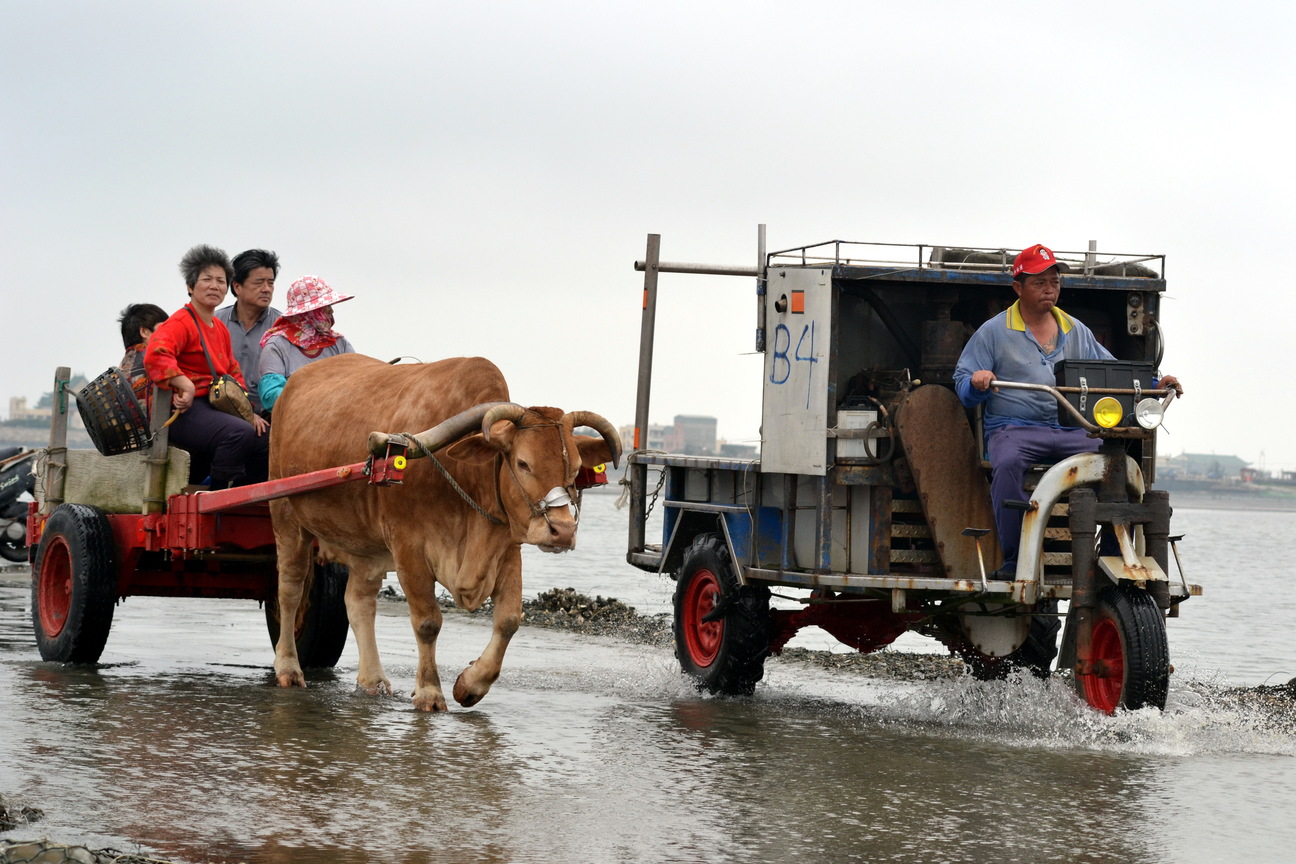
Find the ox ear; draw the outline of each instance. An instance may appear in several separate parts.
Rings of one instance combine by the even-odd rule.
[[[590,467],[612,461],[612,450],[604,439],[581,435],[574,435],[580,453],[582,465]]]
[[[459,440],[445,451],[448,458],[470,464],[483,464],[495,458],[502,448],[498,447],[498,438],[487,443],[481,434],[475,434]]]

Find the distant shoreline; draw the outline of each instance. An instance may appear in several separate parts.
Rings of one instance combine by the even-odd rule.
[[[1199,491],[1170,491],[1170,500],[1172,507],[1187,509],[1211,509],[1261,511],[1296,511],[1296,497],[1288,496],[1272,496],[1261,493],[1239,493],[1235,494]]]
[[[17,446],[32,449],[41,449],[49,446],[50,433],[48,427],[35,427],[13,426],[0,424],[0,445],[12,447]],[[87,432],[82,427],[70,426],[67,433],[68,446],[75,449],[90,449],[93,444]]]
[[[1168,489],[1172,506],[1184,509],[1209,509],[1283,512],[1296,510],[1296,494],[1289,494],[1288,488],[1275,489],[1258,484],[1243,484],[1221,485],[1215,488],[1176,489],[1171,481]],[[38,449],[48,446],[48,431],[29,427],[17,427],[0,424],[0,446],[16,446]],[[91,449],[93,445],[84,429],[70,428],[68,432],[68,446],[74,449]],[[603,491],[620,493],[613,481]]]

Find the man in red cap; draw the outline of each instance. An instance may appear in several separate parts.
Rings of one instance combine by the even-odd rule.
[[[1080,427],[1061,427],[1057,421],[1057,402],[1048,394],[1030,391],[991,389],[991,380],[1055,385],[1054,365],[1063,359],[1082,360],[1115,359],[1084,324],[1057,307],[1064,264],[1058,262],[1050,249],[1037,243],[1018,254],[1013,262],[1013,288],[1019,299],[1011,307],[983,324],[964,347],[954,374],[956,390],[965,407],[984,405],[983,425],[992,472],[991,491],[1004,561],[996,576],[1014,580],[1023,512],[1003,506],[1005,501],[1027,499],[1023,480],[1031,463],[1055,461],[1080,452],[1096,452],[1101,444]],[[1159,386],[1179,386],[1173,375],[1159,380]]]

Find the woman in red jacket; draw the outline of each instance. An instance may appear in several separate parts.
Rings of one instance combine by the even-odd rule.
[[[229,257],[221,250],[204,244],[190,249],[179,264],[191,301],[156,328],[146,348],[145,367],[151,381],[173,391],[172,407],[181,412],[170,427],[169,442],[191,453],[190,482],[210,476],[210,487],[216,489],[267,479],[268,424],[258,416],[251,424],[239,417],[216,410],[206,401],[214,366],[216,374],[229,374],[243,384],[241,370],[233,355],[228,329],[213,314],[225,297],[233,272]],[[210,367],[204,353],[200,333],[212,360]]]

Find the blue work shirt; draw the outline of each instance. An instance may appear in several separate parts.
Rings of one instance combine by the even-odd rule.
[[[1058,405],[1054,397],[1046,393],[1008,389],[979,391],[971,386],[971,376],[980,369],[991,370],[997,380],[1056,386],[1054,365],[1061,360],[1108,360],[1115,359],[1084,324],[1055,306],[1051,311],[1059,326],[1057,345],[1052,353],[1046,353],[1030,331],[1021,315],[1018,300],[1008,309],[982,324],[964,347],[954,374],[956,391],[962,403],[969,408],[984,404],[983,426],[986,434],[1008,425],[1032,425],[1057,427]]]
[[[262,337],[282,314],[271,306],[266,308],[251,329],[245,330],[237,316],[236,304],[232,304],[215,311],[214,316],[225,323],[230,334],[231,346],[234,356],[241,368],[254,409],[259,413],[262,409],[259,397],[259,362],[262,350],[260,343]]]

